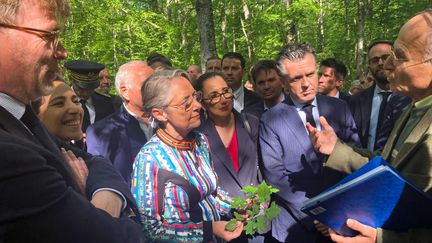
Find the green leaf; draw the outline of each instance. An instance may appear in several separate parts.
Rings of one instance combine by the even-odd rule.
[[[237,221],[236,219],[232,219],[226,224],[225,229],[227,231],[233,232],[237,227]]]
[[[257,229],[259,230],[263,230],[265,229],[267,225],[266,224],[267,220],[266,220],[265,216],[261,215],[263,216],[258,216],[256,219],[257,225]]]
[[[243,219],[243,218],[239,213],[235,212],[234,213],[235,219],[239,221],[242,221]]]
[[[268,220],[272,220],[274,218],[280,213],[280,209],[278,205],[274,202],[272,202],[270,207],[265,210],[265,214]]]
[[[256,227],[255,222],[248,222],[244,227],[245,234],[248,235],[253,235],[256,231]]]
[[[246,186],[242,189],[242,192],[246,194],[246,195],[251,194],[255,194],[257,190],[257,189],[250,185]]]
[[[247,203],[245,199],[241,197],[235,197],[237,198],[233,198],[231,203],[231,207],[235,209],[246,209],[247,205]]]
[[[248,198],[252,199],[251,201],[252,205],[248,205],[245,199],[241,198],[236,198],[232,200],[231,204],[232,208],[238,210],[234,212],[234,220],[244,222],[244,231],[247,235],[251,235],[255,234],[257,230],[264,230],[267,226],[267,222],[271,221],[275,217],[279,214],[280,210],[278,206],[274,203],[271,204],[270,208],[266,208],[260,205],[267,205],[270,198],[271,194],[278,191],[278,190],[269,185],[263,181],[259,186],[255,188],[251,186],[248,186],[243,189],[243,192],[246,193]],[[249,218],[245,221],[241,214],[247,214]]]

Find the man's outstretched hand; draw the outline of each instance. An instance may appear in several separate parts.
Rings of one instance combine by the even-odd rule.
[[[337,136],[333,129],[328,123],[326,119],[322,116],[319,118],[322,130],[323,131],[319,131],[309,123],[306,123],[306,128],[308,131],[315,150],[321,153],[326,155],[330,155],[332,152],[336,144],[337,140]]]

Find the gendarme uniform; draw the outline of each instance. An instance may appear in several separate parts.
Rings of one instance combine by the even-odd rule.
[[[69,79],[74,90],[81,99],[81,103],[84,111],[84,116],[82,128],[84,133],[89,125],[113,113],[114,113],[114,108],[110,97],[103,95],[98,92],[94,92],[96,88],[98,88],[100,83],[99,78],[99,72],[106,67],[102,64],[90,61],[80,60],[76,60],[72,61],[65,62],[65,67],[69,72]]]

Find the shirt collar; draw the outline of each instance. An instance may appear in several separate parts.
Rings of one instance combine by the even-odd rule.
[[[414,103],[414,107],[420,109],[428,107],[432,105],[432,95],[430,95],[426,97],[421,100]]]
[[[282,92],[280,96],[281,101],[279,102],[281,103],[285,101],[285,96],[283,92]],[[265,100],[264,102],[263,100],[264,106],[264,111],[266,111],[270,109],[266,104]]]
[[[306,103],[300,103],[296,101],[291,97],[291,101],[292,100],[294,104],[297,109],[302,109],[305,104],[306,106]],[[316,95],[312,102],[309,103],[314,107],[317,107],[317,104]]]
[[[372,96],[375,96],[381,92],[391,92],[391,90],[385,90],[381,89],[378,85],[375,85],[374,91],[374,95]]]
[[[4,93],[1,93],[0,91],[0,106],[1,106],[14,116],[18,120],[24,115],[26,107],[25,104],[24,104],[10,96]]]
[[[235,99],[239,99],[237,98],[240,97],[244,92],[244,90],[242,86],[239,86],[241,87],[234,91],[233,92]]]
[[[128,113],[132,116],[140,123],[145,125],[146,126],[148,125],[145,123],[143,118],[137,115],[128,109],[125,104],[122,104],[127,113]]]
[[[340,92],[338,90],[335,96],[333,97],[338,98],[340,97]]]

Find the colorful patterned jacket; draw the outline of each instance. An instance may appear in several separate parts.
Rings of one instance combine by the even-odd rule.
[[[230,197],[218,187],[216,174],[213,168],[207,139],[203,134],[196,132],[191,132],[189,142],[179,141],[175,139],[160,128],[153,137],[145,144],[136,157],[132,177],[132,192],[139,208],[144,233],[149,241],[182,242],[208,242],[213,239],[212,226],[212,221],[219,221],[221,215],[229,215],[230,209]]]

